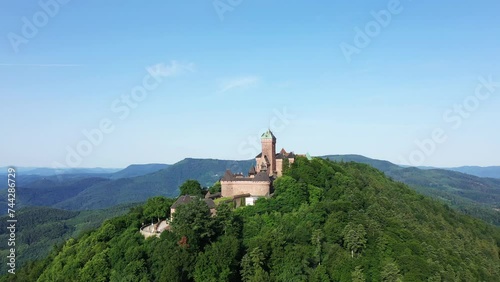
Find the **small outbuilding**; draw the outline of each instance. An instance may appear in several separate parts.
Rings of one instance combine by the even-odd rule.
[[[199,200],[199,196],[183,195],[178,198],[170,208],[170,218],[171,222],[173,219],[173,215],[178,207],[182,205],[186,204],[198,198]],[[214,202],[211,198],[204,198],[206,199],[202,199],[207,205],[209,208],[212,215],[214,215],[216,211],[216,206]]]

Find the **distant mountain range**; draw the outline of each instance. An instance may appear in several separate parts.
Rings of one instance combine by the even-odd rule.
[[[139,176],[155,172],[170,166],[166,164],[132,164],[124,169],[110,168],[72,168],[64,169],[44,168],[22,167],[15,167],[17,174],[16,182],[18,186],[24,186],[28,183],[41,179],[47,178],[48,179],[52,179],[56,176],[58,182],[71,180],[74,179],[81,179],[87,177],[99,177],[111,179],[118,179]],[[0,183],[7,183],[7,169],[10,167],[0,167]],[[0,189],[5,187],[1,185]]]
[[[247,172],[255,160],[238,161],[207,159],[195,159],[189,158],[172,165],[160,164],[132,165],[122,170],[111,172],[99,171],[90,175],[88,171],[78,174],[65,174],[54,176],[18,174],[18,201],[19,207],[34,206],[48,206],[56,208],[71,210],[89,210],[106,208],[120,204],[144,201],[149,197],[160,195],[171,197],[177,196],[179,192],[178,188],[186,179],[196,179],[204,186],[210,186],[219,179],[227,169],[237,172]],[[479,217],[491,223],[500,224],[500,213],[492,209],[500,207],[500,179],[483,178],[459,172],[441,169],[423,169],[399,166],[387,161],[372,159],[357,155],[330,155],[322,157],[337,161],[366,163],[382,171],[388,176],[395,180],[403,182],[420,192],[445,201],[462,212]],[[6,205],[6,192],[4,188],[0,192],[0,204]],[[4,214],[6,209],[1,209],[0,214]]]
[[[33,175],[48,176],[60,174],[107,174],[117,172],[123,169],[117,168],[62,168],[58,169],[54,168],[38,167],[15,167],[18,173],[21,173],[27,175]],[[6,172],[9,167],[0,167],[0,172],[2,173]]]
[[[87,174],[81,175],[74,174],[51,176],[26,176],[30,180],[23,180],[25,176],[19,174],[18,203],[19,207],[34,206],[47,206],[70,210],[86,210],[106,208],[119,204],[144,201],[150,197],[160,195],[175,197],[179,192],[178,188],[186,179],[195,179],[205,186],[211,186],[221,177],[227,168],[236,171],[248,171],[254,160],[242,161],[214,160],[209,159],[185,159],[173,165],[135,165],[113,174],[96,174],[91,177]],[[1,189],[0,194],[0,204],[6,206],[6,189]],[[7,209],[1,209],[0,214],[4,214]]]
[[[112,174],[110,178],[113,179],[117,179],[145,175],[151,173],[167,168],[170,165],[164,164],[133,164],[122,170],[116,172]]]
[[[462,167],[451,168],[447,168],[445,169],[456,171],[481,177],[498,178],[500,179],[500,166],[481,167],[477,166],[464,166]]]
[[[444,170],[455,171],[472,175],[480,177],[493,178],[495,178],[500,179],[500,166],[490,166],[486,167],[476,166],[472,166],[452,167],[444,168],[428,166],[420,166],[417,168],[426,170],[431,169],[440,169]],[[400,165],[402,166],[400,167],[412,167],[410,166]]]
[[[169,166],[169,164],[133,164],[123,169],[117,168],[74,168],[60,169],[40,167],[16,167],[17,171],[23,175],[40,176],[67,175],[96,174],[100,174],[104,177],[115,179],[138,176],[147,174],[161,170]],[[452,167],[444,168],[428,166],[422,166],[417,168],[426,170],[431,169],[438,169],[455,171],[480,177],[495,178],[500,179],[500,166],[489,166],[485,167],[477,166],[470,166]],[[357,158],[362,163],[371,159],[358,155],[341,155],[353,161]],[[0,176],[4,176],[8,168],[9,167],[0,167]],[[392,165],[396,165],[387,161],[386,162]],[[401,166],[399,167],[409,167],[411,166]],[[335,157],[340,155],[331,155]],[[375,161],[382,162],[382,161],[375,160]]]

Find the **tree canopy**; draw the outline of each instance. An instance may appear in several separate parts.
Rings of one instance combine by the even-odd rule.
[[[403,184],[385,177],[383,173],[369,166],[356,163],[338,163],[325,160],[298,157],[284,176],[276,180],[274,197],[258,199],[254,206],[241,207],[233,211],[229,205],[217,206],[217,216],[212,216],[203,200],[196,200],[177,208],[171,232],[163,232],[159,238],[144,239],[138,232],[141,220],[145,219],[148,204],[131,210],[128,214],[106,221],[100,228],[68,241],[62,246],[53,250],[47,258],[30,264],[18,271],[15,277],[3,276],[3,281],[68,281],[68,277],[75,281],[301,281],[497,281],[500,276],[500,229],[459,213],[439,202],[417,193]]]
[[[198,181],[194,180],[187,180],[181,185],[179,189],[180,191],[180,195],[188,195],[199,196],[203,196],[204,192],[202,187],[200,183]]]
[[[170,207],[175,201],[172,199],[161,196],[158,196],[148,199],[143,209],[143,215],[148,221],[154,219],[158,221],[161,219],[168,218],[170,215]]]
[[[217,181],[213,186],[208,189],[208,191],[212,194],[216,193],[221,192],[221,185],[220,181]]]

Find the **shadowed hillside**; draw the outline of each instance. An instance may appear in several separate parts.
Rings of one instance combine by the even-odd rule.
[[[254,161],[235,161],[204,159],[186,159],[159,171],[146,175],[130,178],[125,178],[107,181],[94,185],[86,189],[74,197],[60,202],[54,205],[54,207],[72,210],[83,210],[110,207],[117,204],[131,202],[143,201],[150,197],[159,195],[171,197],[176,197],[179,192],[178,187],[185,181],[189,179],[196,179],[204,186],[211,186],[222,176],[226,169],[230,169],[234,171],[248,171]]]
[[[16,217],[18,221],[16,235],[16,250],[18,259],[17,264],[19,268],[28,261],[44,258],[52,249],[54,245],[60,244],[71,237],[75,237],[84,232],[99,227],[104,220],[124,214],[138,204],[126,204],[116,206],[108,209],[91,211],[70,211],[55,209],[47,207],[31,207],[19,210]],[[8,254],[8,248],[6,244],[8,242],[9,234],[7,228],[7,217],[0,217],[0,236],[1,248],[0,255],[5,258]],[[6,273],[7,268],[6,264],[0,265],[0,273]]]

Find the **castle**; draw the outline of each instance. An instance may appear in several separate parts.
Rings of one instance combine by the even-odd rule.
[[[276,153],[276,138],[269,129],[261,135],[262,152],[255,157],[256,164],[249,169],[248,176],[241,174],[233,174],[229,169],[221,179],[221,197],[244,198],[246,205],[253,205],[254,201],[260,197],[268,197],[272,192],[272,182],[278,177],[282,175],[283,167],[283,161],[287,159],[289,164],[293,163],[296,155],[292,152],[288,153],[283,149],[278,153]]]
[[[276,153],[276,138],[270,130],[267,130],[261,137],[262,152],[255,157],[255,165],[250,168],[247,177],[240,173],[234,174],[229,170],[226,171],[224,176],[220,179],[221,187],[221,192],[211,195],[209,191],[203,200],[207,205],[212,215],[216,215],[216,203],[212,200],[221,197],[228,201],[233,201],[236,207],[243,205],[253,205],[258,198],[271,196],[273,187],[272,186],[273,181],[278,177],[282,175],[284,165],[291,164],[295,161],[295,154],[292,152],[288,153],[283,149],[278,153]],[[173,216],[179,206],[190,202],[197,198],[197,196],[181,195],[170,208],[170,219],[149,225],[143,225],[140,229],[140,233],[147,238],[153,236],[159,237],[162,232],[171,229],[170,223],[173,219]]]

